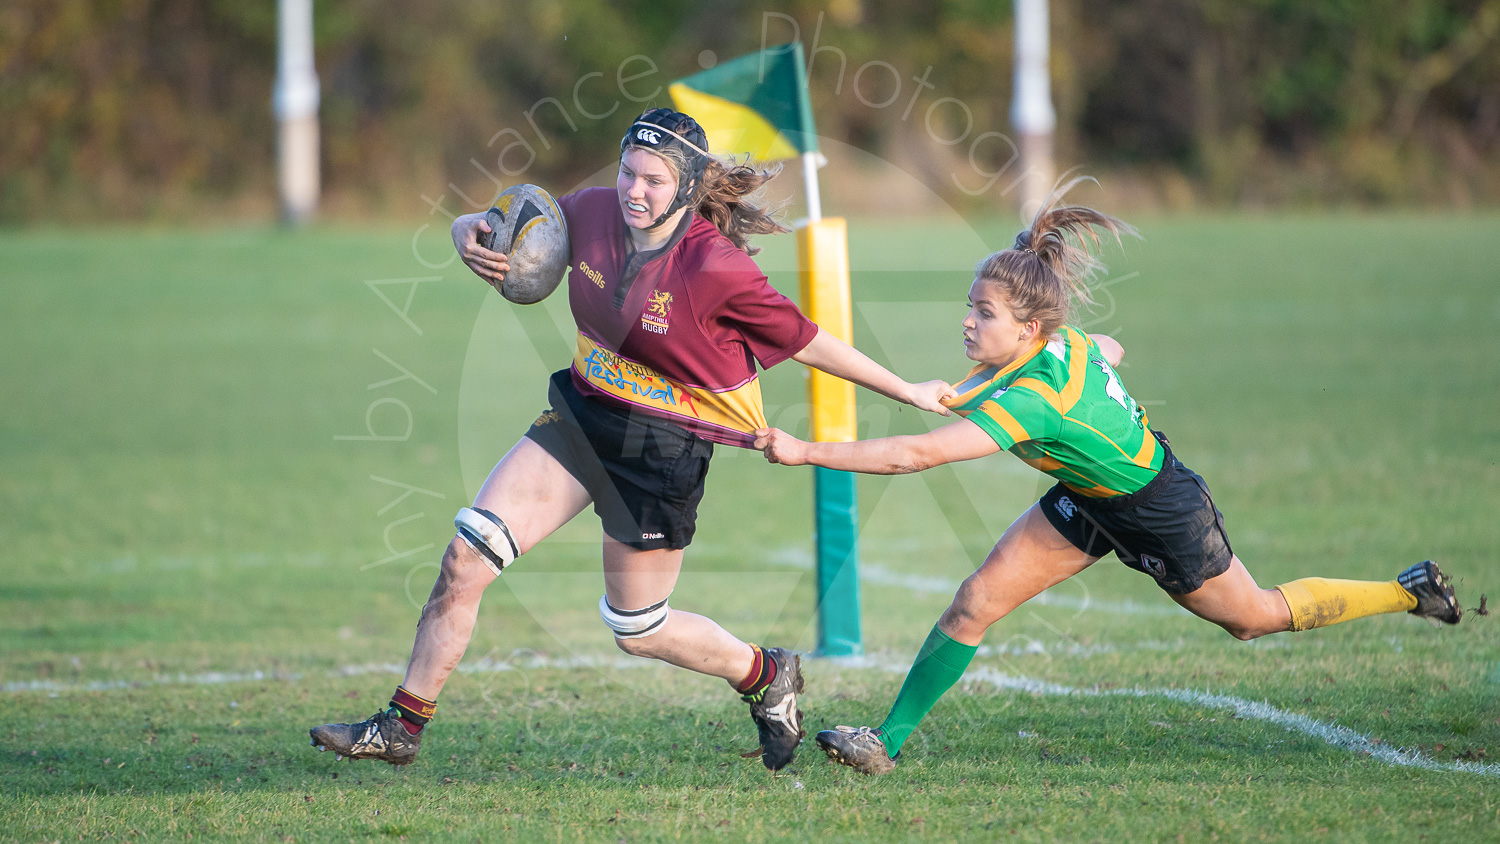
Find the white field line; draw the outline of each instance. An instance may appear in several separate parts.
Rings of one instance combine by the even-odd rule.
[[[1417,751],[1384,745],[1350,728],[1280,709],[1267,703],[1191,689],[1159,688],[1104,689],[1072,687],[1023,676],[1009,675],[985,666],[965,672],[962,681],[984,683],[1001,690],[1056,696],[1160,698],[1206,708],[1231,710],[1237,718],[1265,722],[1314,738],[1341,749],[1366,755],[1385,764],[1442,772],[1460,772],[1500,778],[1500,763],[1440,762]],[[300,680],[303,674],[255,671],[166,675],[160,673],[150,680],[128,681],[95,681],[73,684],[42,680],[4,683],[5,693],[100,691],[167,685],[216,685],[237,682]],[[517,653],[504,660],[483,659],[459,667],[460,673],[483,674],[525,669],[640,668],[657,666],[655,661],[619,656],[578,655],[557,659],[534,653]],[[1108,645],[1047,648],[1030,643],[1020,648],[984,646],[979,655],[1055,653],[1082,656],[1115,652],[1118,648]],[[405,667],[392,662],[343,666],[327,673],[327,677],[347,677],[373,674],[401,676]],[[904,675],[911,666],[862,657],[831,660],[844,669],[872,669]],[[1130,649],[1176,650],[1182,647],[1180,643],[1143,641]]]
[[[308,675],[303,672],[255,671],[229,671],[158,673],[137,679],[96,680],[71,682],[54,680],[11,681],[0,684],[0,693],[48,692],[52,693],[104,691],[178,685],[198,686],[261,681],[299,681]],[[550,657],[534,651],[520,650],[497,659],[490,656],[462,663],[457,669],[460,674],[480,675],[518,670],[632,669],[656,667],[659,662],[617,654],[574,654],[564,657]],[[1046,656],[1086,658],[1125,651],[1179,651],[1187,647],[1182,640],[1141,640],[1124,645],[1107,643],[1088,645],[1067,641],[1049,643],[1027,638],[979,647],[979,657]],[[352,677],[370,675],[404,675],[405,666],[397,663],[366,663],[340,666],[323,674],[328,677]],[[865,668],[887,668],[898,653],[841,659],[829,661],[842,667]]]
[[[1026,677],[1008,675],[983,666],[965,673],[963,681],[983,682],[1000,689],[1036,694],[1066,696],[1159,698],[1209,708],[1230,710],[1239,719],[1263,721],[1322,741],[1334,747],[1369,756],[1385,764],[1445,772],[1460,772],[1500,777],[1500,763],[1440,762],[1417,751],[1391,747],[1377,742],[1353,729],[1277,708],[1267,703],[1190,689],[1152,688],[1112,689],[1107,690],[1070,687]],[[906,674],[910,665],[889,665],[884,668],[893,673]]]
[[[1117,614],[1155,616],[1186,616],[1187,611],[1165,599],[1163,604],[1145,604],[1130,600],[1115,601],[1071,597],[1044,591],[1026,603],[1079,611],[1091,611]],[[860,582],[872,585],[898,588],[917,593],[953,596],[960,584],[960,580],[946,577],[911,574],[893,570],[880,564],[865,561],[858,564]],[[814,568],[814,558],[805,549],[795,546],[786,546],[772,551],[765,557],[766,561],[776,565],[807,570]]]
[[[76,682],[63,682],[51,680],[14,681],[0,684],[0,693],[44,692],[52,693],[102,691],[176,685],[217,685],[240,682],[269,681],[297,681],[305,678],[302,672],[260,671],[246,672],[159,673],[147,678],[128,680],[100,680]],[[464,674],[486,674],[516,670],[601,668],[618,669],[653,667],[657,662],[622,655],[610,657],[606,656],[577,655],[556,659],[529,652],[521,652],[503,660],[484,659],[460,665],[457,672]],[[327,677],[349,677],[375,674],[402,676],[406,666],[394,663],[369,663],[358,665],[348,665],[326,672]]]
[[[1080,611],[1093,611],[1117,614],[1159,616],[1188,615],[1187,611],[1169,602],[1162,605],[1144,604],[1129,600],[1118,601],[1096,600],[1089,597],[1077,598],[1044,592],[1028,600],[1026,604],[1047,606]],[[961,583],[955,579],[899,573],[879,565],[863,563],[859,567],[860,581],[874,585],[890,586],[928,594],[953,595]]]
[[[217,685],[237,682],[299,680],[304,675],[296,672],[258,671],[247,672],[213,672],[166,674],[155,674],[150,679],[128,680],[100,680],[76,682],[63,682],[48,680],[14,681],[0,685],[0,691],[7,693],[34,692],[80,692],[143,688],[155,686],[178,685]]]
[[[312,567],[326,566],[332,560],[328,554],[321,552],[273,554],[266,552],[243,552],[238,554],[186,556],[166,556],[142,560],[133,555],[89,564],[89,570],[95,573],[121,574],[144,570],[179,571],[220,565],[259,568],[277,562]],[[1130,600],[1115,601],[1071,597],[1044,592],[1026,603],[1080,611],[1094,611],[1115,614],[1158,616],[1188,615],[1186,611],[1168,601],[1161,603],[1142,603]],[[871,585],[900,588],[923,594],[953,595],[961,581],[951,578],[904,573],[873,562],[862,562],[859,566],[861,581]],[[785,546],[771,550],[764,559],[774,565],[809,570],[814,568],[814,558],[808,550],[800,546]],[[727,553],[726,549],[703,543],[698,544],[713,553]]]
[[[533,651],[517,651],[498,661],[487,656],[475,661],[461,664],[456,670],[462,674],[484,674],[520,670],[555,669],[571,670],[583,668],[633,669],[660,665],[656,661],[617,654],[611,656],[576,654],[556,659]],[[370,663],[372,664],[343,666],[330,673],[330,676],[348,677],[369,674],[386,674],[403,675],[407,666],[394,663]]]

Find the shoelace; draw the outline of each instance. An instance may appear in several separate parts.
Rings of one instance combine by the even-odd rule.
[[[877,729],[864,726],[857,728],[850,728],[845,726],[835,728],[849,731],[851,739],[856,739],[867,738],[879,744],[883,749],[885,744],[881,740]],[[890,756],[887,749],[887,756],[893,762],[898,760],[900,753]]]

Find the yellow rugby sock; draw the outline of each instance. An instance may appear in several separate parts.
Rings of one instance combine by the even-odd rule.
[[[1383,582],[1330,579],[1311,577],[1276,586],[1288,604],[1292,616],[1291,631],[1300,631],[1326,626],[1371,615],[1409,611],[1417,607],[1417,598],[1395,581]]]

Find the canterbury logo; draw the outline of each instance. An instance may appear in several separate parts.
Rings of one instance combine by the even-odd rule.
[[[1076,512],[1076,507],[1072,501],[1066,496],[1062,496],[1055,502],[1055,507],[1065,520],[1071,520]]]
[[[636,133],[637,139],[654,146],[659,144],[661,139],[660,133],[644,128],[640,128]]]

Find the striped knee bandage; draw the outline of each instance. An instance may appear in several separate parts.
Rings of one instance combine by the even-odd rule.
[[[494,572],[498,575],[521,554],[518,545],[507,525],[496,515],[488,510],[464,507],[460,510],[454,520],[459,536],[482,557]]]
[[[600,614],[607,626],[613,630],[616,638],[623,639],[642,638],[658,631],[666,621],[670,611],[667,599],[640,610],[619,610],[609,604],[607,596],[601,596],[599,604]]]

